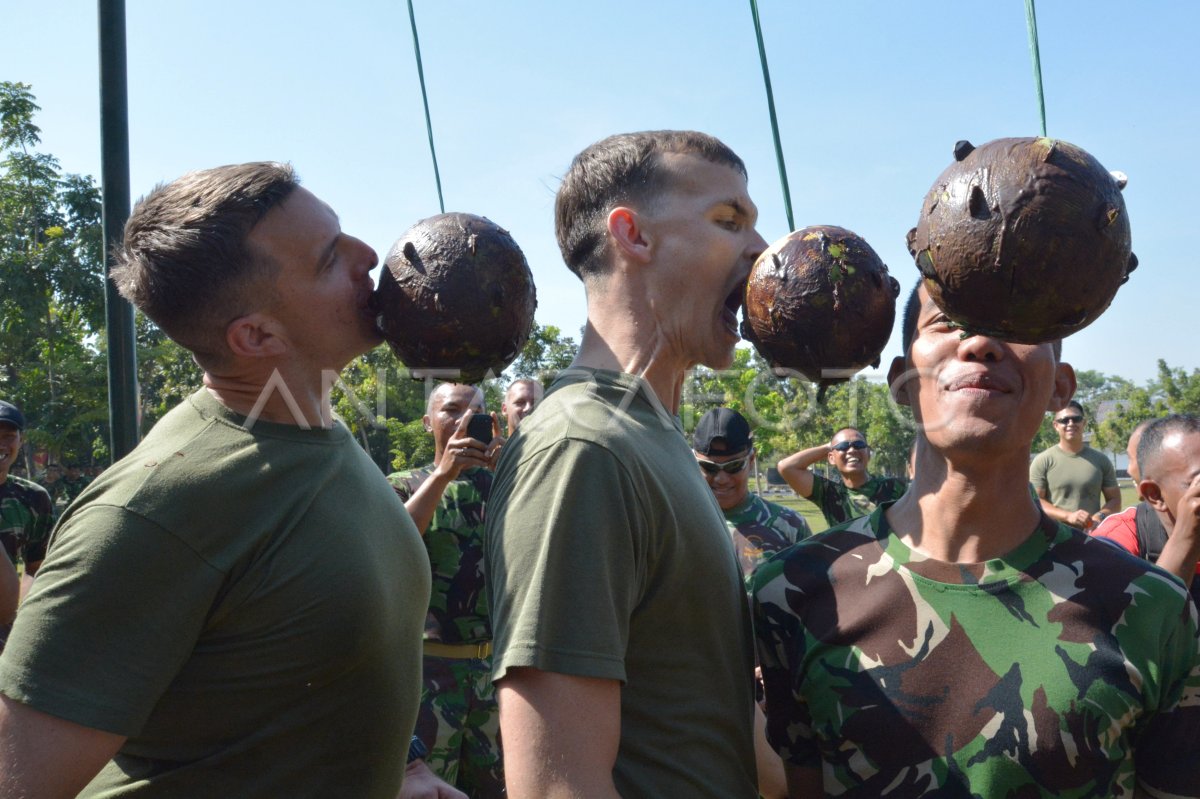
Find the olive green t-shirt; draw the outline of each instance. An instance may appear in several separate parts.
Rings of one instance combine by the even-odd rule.
[[[1098,512],[1103,504],[1102,489],[1118,486],[1113,463],[1102,453],[1086,445],[1078,454],[1067,452],[1057,445],[1053,445],[1036,456],[1030,466],[1030,481],[1036,489],[1043,489],[1047,491],[1049,501],[1054,505],[1067,511],[1084,510],[1091,514]]]
[[[54,531],[46,559],[20,612],[0,664],[0,692],[46,713],[129,738],[119,752],[82,794],[87,796],[242,797],[394,797],[398,789],[418,706],[422,625],[430,591],[429,563],[413,523],[381,473],[341,424],[325,430],[259,422],[249,425],[201,390],[168,414],[130,455],[105,472],[68,511]]]
[[[495,645],[493,678],[499,680],[515,667],[621,681],[621,740],[612,778],[623,797],[754,797],[756,793],[752,734],[752,640],[742,576],[717,502],[700,474],[677,419],[665,411],[647,385],[635,376],[608,371],[573,370],[560,378],[506,446],[497,469],[486,519],[485,552]]]

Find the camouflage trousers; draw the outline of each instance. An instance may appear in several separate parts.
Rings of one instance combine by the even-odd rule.
[[[474,799],[488,799],[505,796],[502,757],[499,736],[499,713],[491,678],[491,659],[452,659],[425,655],[423,659],[423,686],[416,733],[430,750],[425,762],[436,775]]]

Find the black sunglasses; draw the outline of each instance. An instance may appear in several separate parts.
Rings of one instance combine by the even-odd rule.
[[[861,439],[850,441],[844,441],[832,446],[831,449],[841,452],[846,452],[852,449],[858,450],[868,448],[868,443]]]
[[[1070,415],[1056,419],[1055,422],[1064,426],[1069,423],[1073,423],[1080,424],[1084,422],[1084,417],[1080,415]]]
[[[722,463],[718,463],[706,460],[697,459],[697,461],[703,471],[710,475],[715,475],[720,472],[724,472],[728,474],[735,474],[739,473],[745,469],[751,456],[748,455],[741,459]]]

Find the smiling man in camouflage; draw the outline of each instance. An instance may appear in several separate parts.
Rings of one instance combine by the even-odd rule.
[[[758,569],[753,587],[756,628],[766,694],[769,739],[786,763],[790,796],[1053,796],[1057,797],[1200,796],[1200,651],[1195,608],[1176,579],[1046,516],[1030,495],[1026,477],[1029,449],[1045,410],[1062,410],[1075,388],[1074,374],[1053,344],[1017,345],[984,335],[962,336],[919,286],[904,314],[904,357],[894,360],[889,377],[897,400],[911,407],[918,426],[914,483],[901,499],[789,549]]]

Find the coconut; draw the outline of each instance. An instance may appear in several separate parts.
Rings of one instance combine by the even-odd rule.
[[[869,365],[877,367],[893,326],[899,286],[875,251],[860,237],[841,226],[814,226],[794,231],[773,244],[757,259],[747,282],[742,334],[773,367],[796,371],[820,386],[821,396],[829,385],[847,381],[858,371]]]
[[[484,217],[463,213],[445,213],[416,222],[393,246],[386,259],[374,298],[378,327],[394,353],[417,379],[433,375],[472,383],[501,372],[516,358],[531,334],[537,301],[532,274],[521,250],[507,231]]]
[[[930,296],[951,320],[968,331],[1031,344],[1061,339],[1092,323],[1109,305],[1138,262],[1131,252],[1130,225],[1122,195],[1125,175],[1107,172],[1095,158],[1074,144],[1047,138],[1010,138],[991,141],[977,148],[962,140],[955,146],[955,161],[936,180],[925,199],[917,227],[909,233],[909,245]]]

